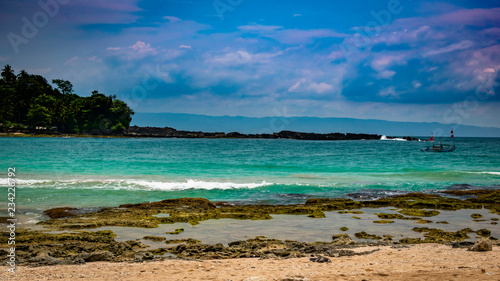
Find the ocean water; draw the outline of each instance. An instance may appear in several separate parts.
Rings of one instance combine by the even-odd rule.
[[[452,188],[475,187],[500,187],[500,138],[456,138],[457,151],[450,153],[428,153],[420,150],[430,143],[393,141],[318,141],[227,139],[161,139],[99,138],[0,138],[0,186],[7,187],[7,171],[9,167],[16,168],[16,207],[23,214],[37,213],[49,208],[68,206],[83,208],[111,206],[127,203],[136,203],[183,197],[202,197],[216,201],[230,201],[240,203],[260,203],[281,204],[302,203],[310,197],[339,197],[374,198],[407,192],[434,192]],[[2,188],[4,195],[2,210],[7,209],[7,188]]]

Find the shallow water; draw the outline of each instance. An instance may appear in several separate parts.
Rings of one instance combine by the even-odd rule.
[[[164,237],[168,240],[193,238],[207,244],[223,243],[226,247],[229,242],[254,238],[258,236],[282,240],[293,240],[303,242],[330,242],[335,234],[347,234],[357,242],[368,240],[354,238],[354,234],[363,231],[381,236],[389,234],[394,236],[394,241],[404,238],[424,238],[423,234],[411,230],[415,227],[425,227],[442,229],[446,231],[456,231],[466,228],[470,228],[475,231],[482,229],[489,229],[493,237],[500,238],[500,225],[492,225],[492,218],[500,218],[500,215],[489,213],[489,210],[481,209],[466,209],[454,211],[442,211],[436,216],[422,218],[434,223],[420,224],[412,220],[394,220],[396,223],[386,224],[378,224],[372,222],[379,219],[375,213],[398,213],[394,208],[364,208],[356,211],[363,211],[363,214],[341,214],[335,211],[325,212],[326,218],[316,219],[310,218],[305,215],[272,215],[273,219],[269,220],[245,220],[225,219],[201,221],[198,225],[193,226],[187,223],[162,224],[157,228],[150,229],[130,227],[101,227],[87,230],[91,231],[110,230],[117,234],[116,241],[123,241],[140,239],[145,244],[153,248],[159,248],[168,246],[163,242],[153,242],[141,238],[145,236],[157,236]],[[481,214],[485,221],[475,222],[470,216],[475,213]],[[184,232],[175,235],[165,234],[179,228],[183,228]],[[470,238],[465,241],[476,241],[477,234],[469,233]],[[439,221],[446,221],[450,224],[435,224]],[[348,231],[341,231],[340,227],[349,227]],[[360,217],[361,219],[353,219],[352,216]]]
[[[3,168],[0,172],[0,186],[7,185],[7,167],[16,167],[16,205],[20,211],[40,214],[42,210],[55,207],[70,206],[78,208],[112,206],[128,203],[136,203],[183,197],[203,197],[211,200],[244,203],[260,203],[281,204],[302,203],[311,197],[343,197],[355,192],[359,198],[374,198],[412,191],[430,192],[461,186],[500,186],[500,138],[456,138],[457,151],[451,153],[425,153],[420,150],[429,143],[421,142],[377,141],[320,141],[228,139],[144,139],[102,138],[12,138],[2,137],[0,141],[0,160]]]

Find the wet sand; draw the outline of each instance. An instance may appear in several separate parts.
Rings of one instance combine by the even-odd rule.
[[[408,248],[374,247],[359,248],[359,252],[377,248],[381,250],[368,255],[348,257],[330,258],[332,263],[315,263],[306,258],[284,259],[241,259],[192,261],[180,260],[170,260],[136,263],[110,263],[100,262],[81,265],[64,265],[37,267],[33,268],[24,266],[16,268],[15,276],[8,272],[6,267],[1,267],[0,276],[1,280],[102,280],[230,280],[262,281],[269,280],[468,280],[500,280],[500,248],[494,246],[493,251],[485,252],[471,252],[464,249],[438,244],[419,244]]]

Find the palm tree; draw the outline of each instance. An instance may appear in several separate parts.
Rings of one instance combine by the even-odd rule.
[[[2,79],[8,84],[14,84],[16,80],[16,76],[14,73],[14,71],[11,66],[7,64],[7,65],[4,66],[4,68],[1,73]]]

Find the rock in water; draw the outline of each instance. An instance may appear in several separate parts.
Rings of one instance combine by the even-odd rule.
[[[333,239],[332,243],[335,244],[349,244],[354,243],[354,240],[347,234],[340,234],[336,235],[333,235],[332,238]]]
[[[482,238],[479,240],[472,246],[467,250],[471,251],[492,251],[492,242],[487,238]]]

